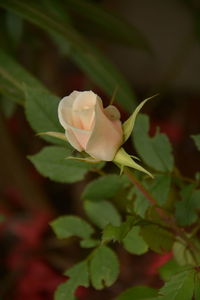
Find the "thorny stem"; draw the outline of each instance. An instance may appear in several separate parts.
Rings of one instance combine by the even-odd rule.
[[[164,209],[158,207],[157,204],[156,200],[154,198],[134,175],[128,168],[124,168],[124,172],[128,177],[131,182],[135,185],[138,190],[142,193],[152,206],[155,206],[155,208],[161,218],[172,230],[175,234],[185,241],[186,244],[194,260],[197,265],[199,264],[197,259],[196,258],[196,254],[197,250],[195,246],[188,237],[185,232],[183,228],[178,227],[173,217],[168,215],[165,211]]]

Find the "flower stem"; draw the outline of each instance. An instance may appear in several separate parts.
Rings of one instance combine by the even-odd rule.
[[[197,265],[199,264],[197,259],[196,258],[196,254],[198,250],[196,247],[188,237],[183,228],[180,228],[176,223],[174,217],[167,214],[165,210],[157,206],[157,202],[154,198],[149,192],[135,176],[132,171],[131,172],[129,168],[124,168],[124,172],[128,177],[130,180],[136,187],[145,197],[149,202],[152,206],[154,206],[156,210],[161,218],[169,228],[173,231],[175,235],[180,237],[186,244],[194,260]]]

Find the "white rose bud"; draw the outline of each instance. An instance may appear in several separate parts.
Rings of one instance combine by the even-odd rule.
[[[102,101],[96,94],[91,91],[86,91],[82,92],[74,91],[68,96],[62,99],[59,104],[58,111],[59,121],[65,130],[65,134],[69,143],[79,152],[84,151],[97,160],[112,161],[123,142],[123,136],[122,125],[120,120],[120,114],[117,108],[113,106],[108,106],[106,110],[103,107]]]

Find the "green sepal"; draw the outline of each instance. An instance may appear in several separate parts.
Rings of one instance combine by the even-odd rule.
[[[127,140],[130,136],[133,130],[136,118],[139,112],[147,101],[157,96],[159,94],[156,94],[146,99],[139,104],[134,111],[130,117],[124,122],[122,126],[123,130],[124,142],[128,141]]]
[[[73,160],[79,161],[86,162],[93,164],[95,164],[101,162],[100,160],[96,160],[96,159],[89,156],[84,158],[80,157],[77,157],[69,156],[64,159]]]
[[[152,178],[153,178],[153,175],[141,166],[135,162],[129,154],[121,147],[116,154],[113,160],[113,162],[117,164],[117,165],[121,170],[120,174],[121,173],[123,172],[124,167],[128,167],[133,168],[137,170],[147,174],[148,175]]]
[[[68,141],[64,133],[49,131],[47,132],[43,132],[36,134],[39,135],[46,135],[57,138],[61,140],[63,140],[67,142],[68,142]]]

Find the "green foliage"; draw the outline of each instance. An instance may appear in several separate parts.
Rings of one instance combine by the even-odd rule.
[[[146,253],[148,250],[148,246],[146,242],[145,242],[143,238],[140,234],[140,227],[138,226],[134,226],[128,233],[124,239],[123,242],[124,247],[128,252],[133,254],[140,255]]]
[[[171,184],[171,178],[169,175],[165,174],[158,174],[155,176],[155,180],[153,180],[151,186],[150,185],[148,190],[155,199],[158,204],[158,205],[163,206],[166,202],[169,196]]]
[[[48,13],[48,11],[36,3],[32,1],[18,0],[7,0],[6,2],[1,0],[0,2],[0,6],[15,13],[21,17],[33,23],[48,32],[51,36],[55,37],[55,40],[62,49],[62,51],[70,57],[91,79],[109,95],[111,96],[116,86],[120,86],[116,100],[120,102],[127,110],[132,110],[135,98],[128,83],[123,76],[117,69],[94,45],[90,45],[90,42],[84,39],[74,28],[70,26],[68,22],[66,24],[63,22],[63,18],[60,19],[58,14],[57,18]]]
[[[159,272],[161,278],[165,281],[171,280],[170,279],[171,277],[176,274],[184,270],[185,270],[185,265],[184,267],[179,265],[174,259],[170,259],[167,263],[160,267]]]
[[[194,290],[194,300],[199,300],[200,298],[200,274],[198,273],[195,274]]]
[[[22,19],[17,16],[16,15],[9,12],[7,12],[6,15],[6,28],[8,32],[9,36],[11,39],[14,45],[15,46],[19,44],[21,40],[23,33],[23,23]]]
[[[83,248],[93,248],[99,245],[100,241],[95,239],[89,238],[88,239],[82,240],[80,242],[80,246]]]
[[[197,221],[198,217],[198,211],[196,210],[200,209],[200,190],[194,190],[194,186],[192,185],[187,185],[189,186],[184,186],[182,190],[181,191],[181,201],[177,202],[176,203],[176,209],[175,213],[176,219],[179,224],[183,226],[186,226],[191,225]]]
[[[191,265],[195,266],[196,265],[196,261],[198,261],[199,264],[200,262],[200,245],[198,239],[194,238],[193,239],[188,236],[189,240],[192,245],[194,245],[195,253],[191,253],[191,249],[188,246],[186,242],[181,239],[179,239],[174,243],[173,248],[173,254],[175,259],[179,265],[183,266],[187,265]]]
[[[98,202],[86,200],[85,202],[84,200],[84,208],[87,215],[94,224],[103,229],[107,224],[111,224],[117,226],[119,226],[121,222],[121,217],[117,210],[113,204],[105,200],[99,201]]]
[[[126,290],[119,295],[116,299],[117,300],[151,300],[151,297],[153,297],[157,295],[157,290],[149,287],[143,286],[135,286],[137,287],[132,287]]]
[[[26,115],[29,122],[32,127],[37,133],[49,131],[59,131],[57,132],[63,131],[62,127],[59,122],[57,113],[59,101],[60,99],[56,96],[52,95],[49,93],[44,91],[29,87],[25,87],[26,103]]]
[[[50,223],[50,224],[56,235],[59,239],[63,239],[75,236],[85,239],[89,239],[90,237],[94,232],[94,230],[91,225],[90,225],[84,220],[76,216],[70,216],[66,215],[68,216],[62,216],[56,219]]]
[[[129,184],[128,180],[126,176],[111,175],[107,175],[98,178],[89,183],[85,189],[83,195],[82,193],[82,197],[83,199],[92,200],[96,200],[94,201],[102,200],[114,197],[118,192]]]
[[[154,180],[149,181],[144,179],[143,181],[143,185],[153,197],[158,205],[163,206],[166,204],[167,198],[168,200],[171,184],[171,177],[166,174],[156,174]],[[135,187],[133,187],[132,190],[132,197],[134,197],[134,202],[133,209],[136,214],[144,218],[148,209],[149,209],[151,205],[142,192]]]
[[[116,242],[114,241],[116,241],[120,242],[122,239],[122,225],[124,224],[121,224],[121,226],[115,226],[111,224],[107,224],[103,230],[102,237],[102,242],[104,243],[112,241]]]
[[[125,239],[127,235],[136,224],[137,224],[138,220],[136,217],[129,216],[126,221],[122,222],[119,226],[115,226],[111,224],[106,225],[106,226],[103,230],[102,238],[102,242],[116,241],[121,242]]]
[[[23,104],[25,99],[24,92],[24,85],[27,85],[29,87],[34,87],[34,88],[46,91],[46,90],[43,85],[28,72],[19,64],[11,57],[1,49],[0,50],[0,92],[4,95],[20,104]]]
[[[72,150],[63,147],[53,146],[44,147],[39,153],[28,157],[36,168],[42,175],[58,182],[65,183],[71,183],[82,180],[87,172],[91,169],[100,165],[96,164],[93,164],[75,160],[70,160],[66,158],[72,154]]]
[[[102,6],[95,4],[91,1],[85,0],[68,0],[63,2],[65,2],[69,11],[72,11],[79,15],[87,21],[81,23],[80,29],[83,30],[84,28],[86,32],[92,33],[96,36],[102,35],[103,38],[109,38],[109,40],[118,42],[127,45],[125,44],[135,47],[143,49],[149,49],[146,39],[143,37],[142,33],[137,30],[134,26],[129,23],[127,23],[125,19],[123,19],[112,12],[104,9]]]
[[[91,280],[93,287],[99,290],[99,289],[103,289],[104,287],[108,287],[113,284],[116,279],[117,279],[119,272],[119,263],[116,255],[115,252],[106,246],[102,246],[102,247],[96,249],[93,254],[90,263],[89,268],[90,272]]]
[[[75,290],[80,286],[88,287],[89,285],[89,276],[87,260],[82,262],[74,266],[70,269],[65,272],[65,275],[70,277],[70,278],[67,282],[60,284],[55,293],[55,300],[74,300],[76,299],[74,295]]]
[[[199,151],[200,151],[200,134],[196,134],[198,135],[193,135],[191,136],[194,141],[196,146]]]
[[[53,17],[59,18],[61,20],[66,23],[67,21],[70,25],[72,22],[71,18],[67,12],[66,8],[63,4],[64,1],[60,2],[61,1],[51,0],[42,0],[41,3],[41,4],[52,16]]]
[[[0,108],[2,112],[5,117],[6,118],[10,118],[15,113],[17,105],[16,104],[14,101],[10,101],[10,99],[6,96],[2,96],[0,99]]]
[[[133,188],[133,189],[135,197],[134,202],[134,206],[133,208],[135,213],[140,216],[144,218],[145,216],[145,214],[148,208],[151,206],[149,202],[146,198],[141,192],[142,191],[140,191],[134,187]]]
[[[174,164],[174,160],[172,154],[172,150],[171,145],[166,135],[157,132],[155,136],[151,137],[148,135],[149,129],[149,119],[147,115],[139,115],[136,121],[135,126],[133,132],[133,141],[136,149],[138,153],[142,158],[146,164],[156,171],[167,172],[172,171]]]
[[[56,96],[40,89],[36,89],[31,87],[26,87],[25,90],[26,101],[25,104],[25,111],[28,122],[36,133],[49,132],[49,131],[56,132],[63,132],[63,129],[59,122],[57,110],[58,110],[58,104],[60,99]],[[50,137],[46,135],[41,135],[45,140],[59,144],[68,145],[66,142],[63,142],[58,139]]]
[[[192,270],[187,270],[183,272],[181,272],[171,277],[171,279],[167,282],[165,284],[160,290],[159,293],[160,295],[159,300],[192,300],[194,289],[194,271]]]
[[[89,287],[89,281],[90,279],[92,284],[96,289],[100,289],[111,286],[117,278],[119,273],[119,263],[116,255],[111,249],[106,246],[102,246],[95,249],[91,254],[86,260],[79,263],[70,269],[65,272],[65,275],[71,277],[67,282],[60,285],[57,289],[55,295],[55,300],[64,300],[66,299],[71,300],[75,300],[74,293],[77,287],[81,285],[82,286]]]
[[[157,225],[149,225],[151,224],[144,226],[141,229],[141,234],[144,240],[150,248],[154,251],[158,253],[162,253],[165,251],[167,252],[171,250],[172,246],[174,241],[173,234],[161,227]]]

